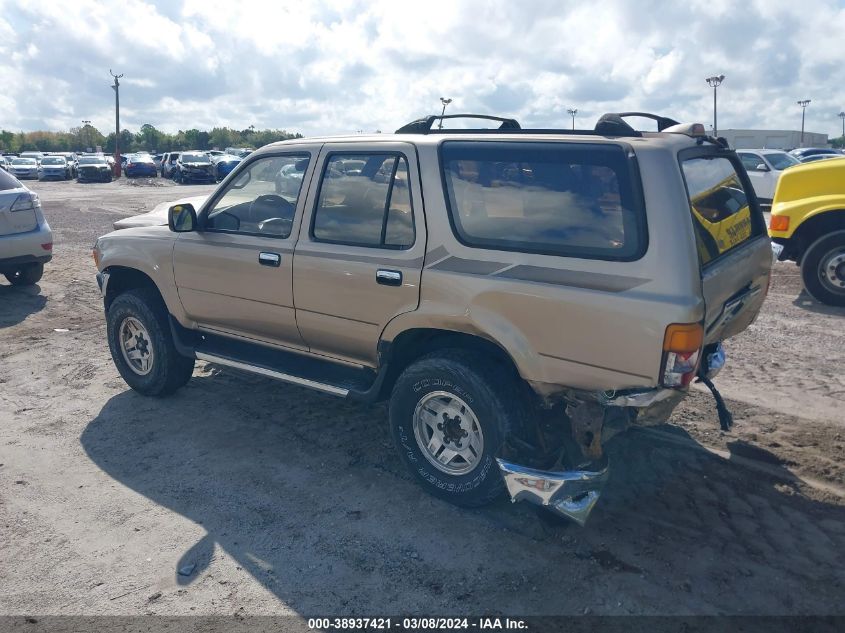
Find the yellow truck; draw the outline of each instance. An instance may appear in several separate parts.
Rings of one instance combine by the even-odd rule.
[[[792,167],[783,173],[776,188],[769,227],[769,233],[779,260],[794,260],[800,266],[804,286],[808,293],[821,303],[836,306],[845,306],[845,156]]]

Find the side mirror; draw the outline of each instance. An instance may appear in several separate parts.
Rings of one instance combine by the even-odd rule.
[[[171,231],[178,232],[190,232],[196,230],[197,220],[197,216],[196,211],[192,204],[179,204],[170,207],[168,213],[168,225]]]
[[[755,170],[758,171],[765,172],[770,171],[767,165],[763,163],[760,163],[756,165]]]

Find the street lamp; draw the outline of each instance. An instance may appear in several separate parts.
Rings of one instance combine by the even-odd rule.
[[[572,130],[575,130],[575,117],[578,111],[577,109],[569,109],[567,110],[568,114],[572,117]]]
[[[808,99],[806,100],[801,100],[797,101],[797,104],[802,107],[802,114],[801,135],[800,144],[803,148],[804,144],[804,140],[805,118],[805,113],[807,105],[812,101]]]
[[[85,132],[84,137],[86,145],[86,151],[90,150],[90,139],[89,141],[90,133],[87,127],[91,124],[91,120],[82,120],[84,132]]]
[[[445,110],[447,106],[452,102],[452,98],[439,97],[442,104],[442,108],[441,117],[439,123],[439,128],[437,129],[442,129],[443,123],[443,118],[442,118],[445,114]]]
[[[838,116],[842,119],[843,132],[842,135],[843,140],[845,140],[845,111],[841,112],[840,112]]]
[[[724,81],[725,77],[724,75],[719,75],[717,76],[712,76],[705,79],[708,85],[713,88],[713,122],[714,137],[718,137],[717,116],[717,87]]]

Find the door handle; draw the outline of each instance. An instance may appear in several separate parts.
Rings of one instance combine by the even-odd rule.
[[[378,284],[392,286],[402,286],[402,273],[399,271],[379,269],[376,274],[376,280]]]
[[[259,252],[258,260],[261,265],[273,267],[279,267],[281,262],[281,257],[278,253],[264,252]]]

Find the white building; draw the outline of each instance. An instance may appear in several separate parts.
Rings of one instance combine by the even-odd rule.
[[[759,130],[719,129],[719,136],[727,139],[731,147],[735,149],[776,149],[789,150],[801,147],[828,147],[828,134],[805,132],[803,145],[801,141],[801,132],[790,130]]]

